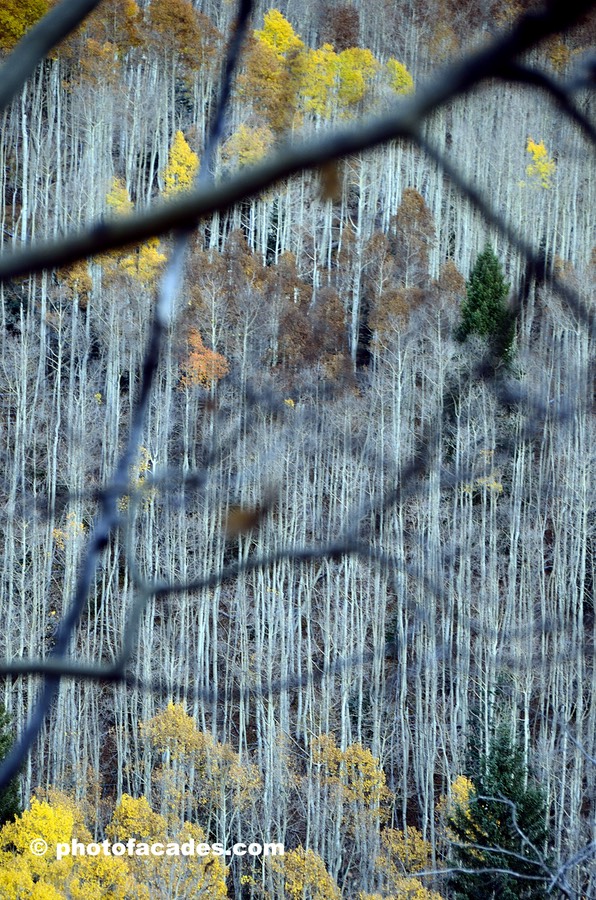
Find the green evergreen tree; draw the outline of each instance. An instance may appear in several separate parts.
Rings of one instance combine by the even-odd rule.
[[[14,778],[4,790],[0,791],[0,828],[6,821],[11,821],[22,812],[20,803],[19,792],[18,779]],[[14,737],[11,726],[11,718],[2,703],[0,703],[0,762],[4,759],[10,750],[14,741]]]
[[[506,282],[498,259],[491,246],[487,245],[478,257],[470,275],[466,288],[467,297],[462,305],[461,314],[462,319],[456,335],[459,340],[463,341],[471,334],[476,334],[490,341],[495,355],[505,359],[511,356],[514,336],[514,321],[506,301],[510,287]]]
[[[524,764],[522,751],[513,746],[508,729],[500,728],[495,735],[486,756],[471,755],[471,769],[469,776],[475,788],[465,809],[458,805],[447,823],[454,837],[451,848],[451,865],[466,870],[452,874],[451,887],[456,900],[477,900],[480,896],[486,900],[541,900],[548,896],[549,862],[544,850],[548,835],[545,798],[538,785],[533,783]]]

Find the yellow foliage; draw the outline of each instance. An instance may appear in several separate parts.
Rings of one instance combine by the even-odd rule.
[[[152,238],[129,253],[123,256],[117,251],[100,256],[106,277],[111,280],[120,272],[135,279],[147,288],[152,287],[159,275],[166,260],[166,256],[158,250],[160,246],[158,238]],[[133,205],[124,182],[118,178],[114,178],[111,188],[106,197],[107,204],[113,215],[117,216],[126,215],[132,212]]]
[[[555,71],[559,74],[563,74],[568,67],[572,56],[572,52],[560,37],[556,37],[549,40],[547,53],[550,62]]]
[[[134,252],[124,257],[119,264],[123,272],[135,278],[147,287],[151,286],[156,280],[163,267],[167,256],[159,251],[160,244],[158,238],[151,238]]]
[[[392,795],[386,785],[385,775],[377,760],[370,751],[358,743],[352,744],[343,751],[336,745],[333,737],[329,735],[322,735],[312,741],[311,752],[313,763],[321,767],[322,781],[338,790],[341,797],[347,803],[356,803],[364,807],[361,811],[364,816],[371,815],[378,818],[381,813],[383,805],[389,801]]]
[[[222,157],[226,163],[238,166],[253,165],[266,156],[275,139],[272,130],[266,126],[260,127],[249,127],[243,124],[239,128],[228,140],[222,148]]]
[[[168,754],[171,761],[175,763],[184,762],[184,766],[178,768],[179,778],[183,778],[191,761],[201,782],[197,800],[201,805],[216,804],[228,794],[234,807],[242,808],[252,801],[261,784],[260,774],[254,765],[242,763],[239,756],[230,745],[217,742],[210,734],[199,731],[192,717],[188,716],[181,704],[170,703],[165,710],[153,717],[149,722],[141,724],[141,732],[157,751]],[[162,770],[164,781],[169,792],[174,787],[167,771]]]
[[[338,74],[339,78],[338,95],[338,103],[342,109],[357,104],[363,100],[379,67],[379,64],[369,49],[349,48],[340,53],[338,57]]]
[[[330,44],[324,44],[320,49],[310,50],[305,54],[301,86],[301,92],[305,109],[325,117],[330,117],[334,107],[334,91],[339,70],[339,58]]]
[[[530,138],[528,138],[526,150],[532,158],[532,162],[528,164],[526,171],[527,175],[533,180],[532,183],[545,189],[550,189],[552,186],[552,178],[556,168],[556,164],[553,160],[549,158],[544,142],[537,143]]]
[[[475,478],[473,482],[463,483],[462,490],[466,493],[472,495],[475,489],[486,489],[490,494],[498,496],[503,493],[503,486],[500,480],[500,473],[491,466],[494,450],[481,450],[479,454],[481,458],[485,471],[490,467],[486,474]]]
[[[421,832],[414,827],[408,827],[407,832],[389,828],[384,830],[381,837],[383,852],[378,858],[376,864],[380,870],[394,878],[399,875],[415,873],[427,869],[430,863],[432,855],[431,845],[424,839]]]
[[[190,148],[181,131],[177,131],[169,152],[168,164],[163,174],[164,182],[164,188],[163,193],[166,198],[181,192],[188,191],[191,187],[199,167],[199,159],[197,154]]]
[[[399,877],[396,881],[393,887],[391,895],[383,894],[366,894],[361,892],[359,895],[359,900],[443,900],[442,895],[427,888],[417,879],[404,877]]]
[[[396,94],[404,95],[411,94],[414,90],[414,82],[412,77],[405,66],[395,58],[391,57],[386,64],[386,69],[388,73],[390,86]]]
[[[48,10],[48,3],[44,0],[3,0],[0,4],[0,49],[11,50],[21,39],[24,35]]]
[[[77,900],[123,900],[131,895],[131,883],[126,862],[122,859],[109,857],[67,856],[58,861],[54,847],[59,843],[69,843],[74,838],[84,843],[91,842],[92,836],[82,823],[82,813],[70,798],[57,795],[56,801],[51,803],[33,798],[30,809],[0,830],[0,897],[4,900],[22,900],[26,898],[40,900],[62,900],[66,897]],[[38,857],[31,851],[31,841],[45,840],[48,850]]]
[[[454,816],[456,809],[462,810],[466,816],[471,819],[469,811],[471,798],[475,795],[475,789],[471,780],[463,775],[459,775],[451,785],[449,796],[442,796],[436,806],[436,811],[440,818],[446,821]],[[455,835],[445,826],[446,834],[449,839],[455,839]]]
[[[296,121],[296,98],[301,76],[301,53],[286,60],[283,56],[278,56],[268,44],[254,38],[249,43],[246,61],[246,70],[238,77],[238,87],[239,95],[245,102],[250,104],[257,115],[264,118],[273,132],[278,134],[287,130]]]
[[[106,197],[108,207],[112,210],[115,215],[126,215],[131,213],[133,209],[133,205],[129,193],[123,180],[116,177],[113,178],[111,187]]]
[[[154,812],[145,797],[136,798],[124,793],[113,813],[111,821],[106,830],[107,836],[114,841],[125,841],[129,838],[134,838],[141,841],[163,840],[167,832],[167,823],[164,817]]]
[[[165,710],[153,717],[149,722],[141,724],[141,731],[144,736],[148,737],[154,748],[160,752],[169,752],[173,760],[194,753],[200,746],[200,736],[193,718],[187,714],[182,705],[169,702]]]
[[[211,856],[185,855],[134,855],[129,863],[139,884],[145,886],[146,893],[134,893],[135,897],[148,900],[155,896],[170,896],[168,886],[174,883],[179,887],[177,896],[188,897],[198,896],[204,892],[211,898],[227,898],[226,878],[227,870],[221,859]],[[135,799],[125,793],[114,811],[111,822],[105,830],[110,840],[126,843],[131,837],[142,843],[160,842],[165,845],[172,843],[180,845],[192,839],[197,844],[206,842],[205,832],[197,825],[186,823],[173,834],[169,833],[167,819],[153,811],[145,797]]]
[[[92,290],[92,281],[87,261],[82,260],[58,271],[58,278],[65,284],[67,295],[71,300],[77,298],[80,306],[85,307],[87,303]]]
[[[146,479],[153,467],[153,461],[146,447],[142,446],[139,449],[139,460],[136,465],[131,467],[130,474],[130,483],[132,488],[143,494],[143,500],[144,508],[156,495],[156,490],[145,485]],[[129,506],[129,495],[123,495],[120,500],[118,505],[121,510],[126,510]]]
[[[297,849],[287,852],[284,856],[268,858],[273,872],[283,877],[283,896],[296,900],[340,900],[340,893],[337,886],[327,871],[322,859],[310,849],[305,850],[300,845]]]
[[[264,26],[262,30],[255,30],[254,34],[257,39],[271,49],[279,59],[302,50],[304,46],[303,42],[296,34],[292,26],[278,10],[272,8],[264,15]]]

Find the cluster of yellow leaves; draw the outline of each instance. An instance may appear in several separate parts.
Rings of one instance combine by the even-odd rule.
[[[131,277],[147,288],[154,284],[166,260],[166,256],[160,250],[158,238],[151,238],[132,252],[124,255],[116,253],[104,255],[102,259],[105,274],[111,279],[119,272]],[[190,189],[199,166],[198,155],[191,150],[182,133],[177,131],[169,151],[168,163],[163,173],[164,188],[163,193],[165,197],[170,197],[180,192]],[[114,216],[128,215],[133,211],[133,205],[125,184],[120,178],[114,178],[106,199],[108,207]]]
[[[90,275],[88,262],[84,259],[58,271],[58,279],[64,284],[68,298],[72,300],[76,298],[81,308],[85,308],[87,304],[92,291],[92,280]]]
[[[118,178],[113,178],[110,190],[106,196],[106,201],[109,208],[117,216],[130,214],[134,208],[126,186],[122,180]]]
[[[87,845],[94,840],[84,823],[81,811],[71,799],[57,794],[51,803],[33,798],[30,809],[0,830],[0,895],[3,900],[64,900],[129,900],[132,896],[139,900],[170,900],[172,884],[176,884],[180,897],[192,897],[202,894],[219,900],[227,896],[226,880],[227,870],[220,858],[165,853],[161,856],[151,855],[148,851],[142,855],[66,855],[60,860],[56,859],[55,846],[60,843],[70,843],[72,839]],[[180,844],[193,838],[196,843],[204,843],[207,837],[198,825],[178,822],[174,828],[170,828],[165,818],[155,813],[144,797],[136,799],[125,794],[115,809],[105,837],[112,843],[119,842],[126,843],[130,838],[147,843]],[[31,841],[45,841],[49,850],[39,857],[31,852]]]
[[[336,884],[327,871],[323,861],[314,851],[300,846],[281,857],[270,857],[269,861],[272,871],[282,878],[283,884],[279,896],[289,897],[293,900],[340,900],[340,892]]]
[[[469,811],[470,802],[475,793],[475,789],[473,784],[470,779],[463,775],[459,775],[454,781],[451,786],[449,796],[442,796],[436,807],[436,812],[445,822],[455,814],[456,809],[462,810],[467,817],[471,819]],[[456,839],[456,837],[446,825],[445,830],[446,834],[449,839]]]
[[[159,239],[151,238],[128,254],[122,254],[117,251],[103,255],[101,259],[105,277],[109,280],[114,280],[119,274],[128,276],[147,289],[153,287],[166,261],[166,255],[161,252]],[[191,150],[182,133],[178,131],[175,135],[169,153],[168,163],[163,173],[164,188],[163,195],[169,197],[189,189],[199,168],[198,155]],[[114,216],[128,215],[133,211],[133,205],[125,184],[120,178],[114,178],[106,199],[108,208]]]
[[[349,48],[337,54],[331,44],[325,44],[320,49],[307,51],[304,58],[302,81],[300,91],[305,109],[326,118],[330,117],[336,109],[345,116],[349,110],[363,100],[380,66],[369,49]]]
[[[401,877],[396,880],[391,894],[369,894],[361,892],[359,895],[359,900],[445,900],[439,893],[430,890],[424,886],[420,880],[413,878]]]
[[[338,53],[329,42],[316,49],[306,48],[292,26],[278,10],[272,9],[264,15],[264,29],[254,31],[254,43],[247,60],[247,72],[241,81],[242,90],[247,98],[252,96],[254,109],[266,116],[273,131],[280,132],[291,124],[299,124],[302,112],[310,112],[326,119],[334,115],[347,116],[366,98],[379,72],[396,93],[410,93],[413,89],[413,81],[405,66],[392,58],[384,68],[368,49],[349,47]],[[288,107],[293,107],[293,114],[288,114]]]
[[[532,158],[532,162],[527,165],[526,173],[534,186],[539,186],[545,189],[550,189],[552,186],[552,178],[556,169],[556,164],[554,160],[549,157],[544,142],[536,143],[532,138],[528,138],[526,150]]]
[[[268,126],[256,127],[250,127],[242,123],[238,129],[228,140],[222,148],[222,157],[225,163],[237,167],[248,165],[253,165],[266,156],[274,141],[274,134]]]
[[[381,835],[382,849],[375,862],[375,867],[383,876],[389,897],[385,896],[384,900],[392,900],[396,898],[414,900],[442,900],[441,895],[426,888],[420,880],[408,877],[412,873],[422,872],[430,866],[432,853],[430,844],[425,841],[420,831],[413,827],[409,827],[406,832],[393,829],[385,829]],[[361,900],[374,900],[370,895],[361,896]]]
[[[142,446],[139,449],[139,458],[136,464],[131,467],[130,476],[130,484],[133,489],[143,493],[143,503],[145,507],[156,495],[156,489],[145,487],[146,480],[153,467],[153,461],[146,447]],[[120,509],[124,510],[128,509],[130,500],[129,495],[123,495],[120,499],[118,504]]]
[[[229,370],[229,366],[225,357],[206,347],[198,330],[191,327],[188,337],[189,353],[181,365],[180,389],[186,389],[197,386],[208,387],[225,376]]]
[[[118,273],[130,276],[146,288],[151,287],[155,282],[166,260],[166,256],[159,249],[159,242],[157,238],[151,238],[130,253],[123,255],[117,251],[101,256],[105,276],[110,280],[114,279]],[[107,204],[113,215],[118,216],[126,215],[132,212],[133,205],[124,182],[118,178],[114,178],[111,188],[106,197]]]
[[[129,865],[136,882],[143,885],[140,892],[133,896],[148,900],[171,897],[171,887],[175,882],[179,897],[192,897],[204,894],[215,899],[227,897],[226,876],[228,871],[219,857],[209,857],[174,855],[168,854],[167,845],[173,843],[180,845],[193,839],[196,844],[206,842],[205,832],[197,825],[189,823],[170,825],[165,817],[154,812],[145,797],[137,798],[124,794],[114,812],[110,823],[106,829],[106,835],[113,842],[125,842],[131,837],[141,842],[160,842],[167,846],[164,856],[136,855],[130,858]]]
[[[405,66],[396,59],[392,57],[387,61],[386,66],[390,81],[390,85],[394,92],[401,95],[406,95],[412,93],[414,89],[414,82],[412,77]]]
[[[199,168],[199,157],[190,147],[181,131],[177,131],[169,151],[168,163],[163,173],[164,186],[163,194],[166,198],[182,192],[187,191],[191,188],[196,174]]]
[[[64,896],[76,900],[126,900],[136,888],[126,862],[120,858],[97,856],[67,856],[57,861],[54,849],[57,843],[70,842],[72,838],[87,844],[93,840],[91,834],[80,821],[73,804],[65,801],[50,803],[33,798],[30,809],[0,829],[0,896],[5,900],[63,900]],[[49,851],[40,857],[31,853],[31,841],[45,840]],[[133,896],[144,897],[141,893]]]
[[[119,264],[124,273],[134,278],[144,285],[148,287],[154,284],[166,261],[166,257],[159,249],[159,242],[157,238],[151,238],[134,252],[124,257]]]
[[[322,782],[337,789],[343,800],[347,803],[360,805],[363,816],[371,815],[377,819],[381,814],[384,806],[393,796],[386,785],[385,775],[378,761],[369,750],[358,743],[349,745],[344,752],[337,746],[333,737],[329,735],[322,735],[312,741],[311,748],[312,763],[320,767]]]
[[[548,58],[552,66],[558,74],[563,74],[569,65],[572,55],[572,53],[561,37],[558,36],[551,39],[547,45],[547,52]]]
[[[48,0],[3,0],[0,4],[0,50],[11,50],[20,40],[23,36],[48,10]]]
[[[230,745],[220,743],[208,733],[199,731],[193,718],[189,716],[181,705],[170,702],[166,709],[141,726],[141,732],[150,742],[154,749],[166,756],[162,773],[167,776],[169,766],[176,763],[179,780],[184,782],[190,763],[201,782],[198,799],[200,805],[217,804],[224,795],[229,796],[233,807],[242,808],[251,802],[261,786],[261,777],[255,765],[241,762],[240,758]],[[166,777],[167,788],[175,787],[175,780]]]
[[[280,60],[298,52],[304,48],[304,43],[296,34],[292,26],[278,10],[272,8],[264,15],[264,29],[255,31],[255,37],[266,46],[270,48]]]
[[[86,531],[84,523],[77,520],[75,512],[70,512],[67,517],[65,528],[63,529],[57,527],[53,528],[52,533],[56,545],[59,549],[64,550],[68,542],[73,541],[85,535]]]
[[[398,860],[400,867],[399,874],[420,872],[428,868],[431,858],[431,846],[423,837],[421,832],[414,827],[409,827],[406,832],[389,828],[384,830],[382,834],[382,842],[383,852],[378,859],[378,867],[383,871],[398,874],[394,860]]]

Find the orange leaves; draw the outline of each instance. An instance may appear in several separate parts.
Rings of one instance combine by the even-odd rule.
[[[271,131],[279,134],[291,127],[295,116],[297,94],[300,82],[299,75],[296,69],[298,62],[293,55],[287,60],[267,43],[254,38],[249,42],[245,70],[239,77],[238,82],[239,95],[243,101],[248,102],[256,113],[264,118]]]
[[[209,387],[229,373],[229,367],[227,360],[221,355],[206,347],[197,328],[191,328],[188,337],[189,354],[181,365],[180,388],[185,389],[198,386]]]
[[[190,0],[153,0],[145,12],[147,39],[149,46],[159,53],[178,58],[191,70],[196,70],[206,65],[211,61],[219,34],[208,17],[195,9]]]

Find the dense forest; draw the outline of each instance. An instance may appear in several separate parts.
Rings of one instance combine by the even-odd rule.
[[[0,898],[301,898],[305,900],[596,897],[596,701],[594,571],[596,565],[594,333],[581,309],[594,311],[596,182],[586,121],[593,115],[593,97],[579,85],[575,120],[528,80],[511,77],[458,96],[420,123],[420,141],[397,140],[295,177],[200,222],[190,238],[186,266],[134,466],[117,498],[120,525],[108,541],[72,642],[71,659],[108,666],[126,653],[125,679],[64,678],[46,722],[16,781],[0,795]],[[173,244],[167,235],[1,284],[0,657],[7,661],[49,660],[90,540],[101,492],[109,485],[132,421],[157,288]],[[236,10],[213,0],[106,0],[44,60],[1,116],[0,203],[3,254],[181,196],[198,176]],[[243,51],[210,177],[218,184],[283,147],[403,104],[446,63],[486,44],[527,8],[514,0],[324,2],[257,7]],[[37,836],[55,842],[150,840],[283,843],[284,856],[133,858],[32,856],[28,846]],[[559,80],[581,72],[596,35],[593,16],[528,53],[523,64]],[[0,694],[0,760],[25,724],[42,681],[35,671],[5,676]],[[4,57],[52,4],[46,0],[7,0],[0,11],[0,48]],[[444,171],[442,157],[545,259],[541,273]]]

